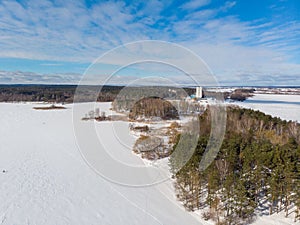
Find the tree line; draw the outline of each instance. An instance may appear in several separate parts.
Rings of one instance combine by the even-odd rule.
[[[74,99],[74,95],[78,86],[76,85],[48,85],[30,84],[26,85],[17,84],[13,85],[0,85],[0,102],[10,102],[31,101],[36,102],[38,101],[64,103],[80,102],[96,101],[103,102],[110,102],[115,101],[114,104],[115,109],[120,111],[124,110],[126,111],[131,108],[135,102],[143,98],[152,96],[170,100],[178,99],[182,99],[195,93],[195,88],[188,88],[166,87],[159,86],[139,87],[126,87],[124,90],[124,86],[96,85],[81,85],[80,90],[77,94],[76,99]],[[230,98],[233,100],[244,100],[251,95],[254,89],[237,89],[231,93],[227,92],[223,93],[224,98]],[[217,93],[206,90],[204,93],[206,97],[213,96]],[[100,88],[101,92],[99,93]]]
[[[74,102],[74,97],[76,90],[78,86],[76,85],[0,85],[0,102],[12,102],[29,101],[36,102],[40,101],[49,102],[66,103],[70,103]],[[114,100],[119,92],[123,87],[121,86],[81,86],[76,98],[75,101],[80,102],[94,101],[109,102]],[[101,92],[99,93],[100,88],[101,88]]]

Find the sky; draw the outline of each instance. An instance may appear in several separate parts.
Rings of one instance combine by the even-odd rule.
[[[220,85],[240,85],[244,86],[275,85],[300,86],[300,0],[222,0],[168,1],[151,0],[147,1],[61,0],[0,0],[0,83],[30,83],[77,84],[86,72],[97,59],[121,45],[137,41],[154,40],[172,43],[176,44],[192,51],[202,59],[212,72]],[[128,76],[133,80],[138,78],[140,74],[153,75],[152,67],[147,66],[141,69],[141,66],[124,70],[122,82],[126,82]],[[98,74],[105,74],[112,69],[117,68],[121,62],[112,60],[103,62]],[[182,76],[161,68],[158,74],[179,76],[174,80],[179,81]],[[120,56],[129,59],[130,54]],[[155,67],[156,73],[160,68]],[[161,49],[161,56],[165,53]]]

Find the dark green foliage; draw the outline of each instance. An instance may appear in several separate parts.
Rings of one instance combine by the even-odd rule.
[[[292,213],[290,206],[295,204],[295,221],[300,220],[300,152],[299,137],[300,131],[299,124],[292,122],[283,121],[278,118],[273,118],[260,112],[247,109],[242,109],[234,107],[227,110],[227,125],[225,137],[221,148],[214,162],[204,171],[199,171],[199,165],[207,144],[209,138],[210,126],[210,113],[208,109],[200,118],[201,129],[197,147],[193,155],[189,161],[180,171],[172,170],[173,174],[176,179],[176,189],[180,200],[184,200],[184,204],[190,210],[195,210],[202,206],[208,206],[210,211],[205,214],[218,223],[231,224],[250,223],[256,208],[261,205],[263,200],[268,201],[269,214],[277,213],[284,210],[287,216]],[[171,164],[171,168],[175,168],[173,163],[180,158],[176,159],[176,155],[171,155],[170,160]],[[197,187],[190,180],[198,176]],[[198,203],[195,203],[195,198],[197,198]],[[182,149],[182,155],[184,155],[184,149]],[[189,197],[192,193],[193,198]]]
[[[74,96],[77,86],[78,85],[0,85],[0,102],[23,101],[35,101],[58,102],[63,102],[70,103],[74,101]],[[123,87],[121,86],[80,86],[80,91],[77,95],[76,102],[93,101],[113,101],[119,92]],[[100,88],[101,88],[101,92],[99,93]]]

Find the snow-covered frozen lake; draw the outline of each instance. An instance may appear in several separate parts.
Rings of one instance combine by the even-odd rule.
[[[129,225],[188,224],[201,224],[194,216],[182,209],[176,201],[170,181],[162,184],[145,188],[138,188],[126,187],[111,183],[99,176],[85,163],[78,149],[73,131],[72,118],[72,105],[68,105],[66,110],[37,111],[32,109],[33,104],[22,104],[0,103],[0,218],[0,224],[10,225],[41,224],[45,225],[64,224],[81,225],[85,224],[122,225]],[[97,129],[101,135],[105,135],[104,140],[108,140],[106,144],[112,152],[117,151],[125,151],[122,156],[125,161],[138,161],[137,156],[118,142],[111,139],[114,135],[113,131],[104,123],[97,123]],[[107,110],[111,106],[106,103],[100,103],[100,107]]]
[[[0,224],[9,225],[35,225],[39,224],[48,225],[58,224],[87,225],[156,225],[160,224],[169,225],[215,224],[213,221],[205,221],[201,219],[201,214],[186,212],[177,200],[170,180],[154,186],[134,188],[111,183],[94,172],[83,159],[79,150],[73,130],[72,105],[68,105],[66,110],[39,111],[31,109],[38,104],[26,103],[0,103]],[[127,135],[126,145],[113,139],[115,130],[110,126],[111,122],[103,122],[95,125],[98,134],[102,137],[103,145],[107,146],[111,155],[127,163],[143,164],[142,160],[131,152],[131,148],[134,142],[134,138]],[[253,224],[290,224],[291,219],[287,219],[273,215],[260,218]],[[99,103],[100,109],[108,111],[111,105],[107,103]],[[85,126],[92,121],[79,121],[83,134],[85,131]],[[82,112],[86,112],[91,109],[82,104]],[[167,166],[167,158],[160,163]],[[166,167],[164,172],[168,173],[168,168]]]
[[[290,95],[270,94],[256,94],[251,98],[247,99],[246,101],[237,103],[236,102],[233,104],[237,104],[243,107],[250,108],[257,110],[259,110],[267,114],[274,116],[279,117],[286,120],[291,120],[300,122],[300,95]]]

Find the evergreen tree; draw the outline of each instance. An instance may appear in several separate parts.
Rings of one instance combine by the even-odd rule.
[[[176,179],[176,188],[179,194],[179,198],[189,210],[197,209],[201,206],[205,205],[210,208],[210,218],[214,218],[217,223],[234,224],[242,223],[246,220],[248,224],[253,216],[256,208],[264,200],[268,200],[269,204],[269,213],[273,214],[276,208],[277,213],[284,208],[287,217],[289,214],[289,206],[293,203],[295,206],[295,221],[300,220],[300,145],[300,126],[294,123],[282,121],[278,118],[273,118],[260,112],[246,109],[230,108],[227,113],[228,117],[226,134],[223,143],[219,152],[213,163],[204,171],[199,171],[199,164],[205,151],[208,140],[210,121],[210,114],[207,110],[200,118],[201,124],[201,133],[196,150],[185,166],[178,171],[179,162],[187,158],[186,151],[191,148],[188,134],[183,134],[185,142],[181,143],[181,146],[175,146],[181,150],[176,154],[172,154],[170,158],[171,169]],[[203,194],[203,190],[206,190],[207,194]],[[223,217],[225,221],[220,221]]]

